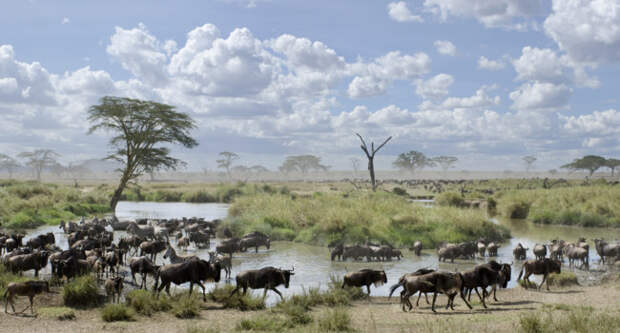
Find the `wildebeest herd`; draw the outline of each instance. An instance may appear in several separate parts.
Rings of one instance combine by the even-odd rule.
[[[24,234],[0,234],[0,260],[6,269],[16,273],[33,270],[35,277],[50,264],[52,277],[58,280],[70,280],[85,274],[94,274],[114,303],[120,301],[124,283],[129,283],[138,288],[147,289],[147,277],[152,276],[153,290],[157,295],[165,289],[168,294],[172,283],[177,285],[188,283],[190,295],[195,284],[200,286],[206,299],[205,281],[220,282],[222,269],[228,280],[231,276],[233,254],[263,247],[270,249],[271,237],[256,231],[235,239],[229,229],[219,228],[220,220],[207,221],[197,218],[155,220],[119,221],[113,217],[105,219],[82,220],[78,222],[61,222],[59,228],[65,232],[69,248],[64,251],[58,247],[53,233],[42,234],[23,242]],[[433,269],[423,269],[401,276],[390,289],[390,298],[397,288],[402,288],[400,296],[403,310],[414,308],[409,298],[419,292],[416,307],[422,294],[433,293],[432,310],[435,311],[436,296],[440,293],[448,297],[446,308],[453,307],[454,299],[458,293],[468,307],[472,292],[476,292],[483,306],[487,307],[486,299],[492,294],[496,301],[496,288],[506,288],[511,278],[511,264],[490,261],[468,270],[460,272],[437,271]],[[536,259],[524,262],[518,279],[527,279],[533,274],[543,275],[543,285],[550,273],[559,273],[565,256],[571,268],[578,260],[586,270],[589,266],[589,246],[584,238],[574,243],[557,240],[534,246],[532,251]],[[330,243],[331,260],[348,260],[387,261],[403,258],[402,251],[389,244],[378,244],[369,242],[347,246],[342,240]],[[245,294],[248,289],[264,289],[263,297],[269,289],[282,296],[276,287],[283,285],[287,289],[295,270],[270,267],[240,272],[236,277],[236,286],[231,295],[241,291]],[[496,256],[500,244],[486,239],[480,239],[474,242],[444,243],[436,248],[439,261]],[[343,278],[343,286],[365,287],[369,295],[371,285],[385,284],[389,279],[384,271],[365,269],[348,273]],[[33,281],[14,283],[7,286],[5,312],[14,295],[29,296],[31,305],[34,295],[49,290],[49,283]],[[195,255],[179,255],[171,244],[171,238],[176,239],[177,247],[183,249],[193,243],[196,248],[208,248],[217,231],[226,238],[219,241],[207,260]],[[620,244],[610,244],[600,239],[594,239],[595,247],[603,262],[614,262],[620,260]],[[526,260],[528,248],[520,244],[512,251],[516,260]],[[416,241],[408,248],[417,256],[422,255],[422,242]],[[114,242],[114,231],[124,230],[128,234]],[[131,276],[131,281],[125,281],[122,267],[126,267]],[[158,264],[157,255],[162,253],[168,264]],[[136,280],[136,274],[140,276],[140,284]]]

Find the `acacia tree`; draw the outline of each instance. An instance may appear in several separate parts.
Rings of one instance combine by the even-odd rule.
[[[535,156],[528,155],[528,156],[521,157],[524,162],[526,166],[526,172],[529,173],[534,163],[537,159]]]
[[[41,174],[44,169],[52,167],[58,163],[56,159],[61,156],[53,150],[47,149],[40,149],[30,152],[22,152],[17,156],[26,160],[25,164],[30,167],[34,169],[36,176],[37,181],[41,181]]]
[[[458,157],[448,156],[439,156],[431,159],[433,162],[439,164],[441,168],[444,175],[446,174],[448,169],[449,169],[458,161]]]
[[[216,161],[218,168],[222,168],[225,169],[229,180],[231,179],[231,170],[233,162],[239,159],[239,157],[236,153],[230,152],[224,151],[226,152],[220,152],[219,155],[223,158]]]
[[[606,166],[606,161],[603,157],[595,155],[587,155],[580,159],[576,159],[571,163],[561,166],[561,168],[565,168],[571,170],[585,170],[589,172],[589,176],[591,177],[595,171],[602,167]]]
[[[186,163],[181,160],[170,156],[170,149],[163,145],[179,144],[188,148],[196,147],[198,143],[190,135],[190,131],[196,127],[194,120],[187,114],[176,111],[175,107],[159,103],[134,99],[107,96],[100,99],[101,104],[91,106],[88,111],[88,119],[92,125],[89,130],[89,134],[101,129],[114,134],[109,143],[113,150],[105,159],[114,160],[122,164],[118,171],[122,174],[118,186],[111,199],[110,206],[114,211],[124,189],[128,184],[133,183],[146,172],[160,170],[175,170]]]
[[[618,159],[610,158],[605,161],[605,165],[606,167],[611,169],[611,175],[613,178],[615,170],[615,169],[620,166],[620,160]]]
[[[14,171],[21,165],[13,158],[5,154],[0,154],[0,169],[2,169],[6,170],[9,176],[9,179],[12,179]]]
[[[408,171],[412,174],[414,174],[416,170],[422,169],[427,166],[434,166],[435,164],[432,159],[427,158],[423,153],[416,151],[411,151],[399,154],[397,158],[393,163],[393,166],[399,169]]]
[[[370,174],[371,182],[372,187],[373,191],[376,191],[376,184],[374,166],[374,159],[375,155],[387,142],[391,140],[391,136],[389,137],[381,144],[375,149],[374,142],[371,142],[371,146],[369,150],[365,141],[359,133],[355,133],[361,141],[361,145],[360,147],[367,157],[368,161],[368,169]]]

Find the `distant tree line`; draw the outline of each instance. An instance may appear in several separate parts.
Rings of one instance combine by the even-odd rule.
[[[561,168],[566,169],[573,171],[587,171],[591,177],[598,169],[605,167],[611,169],[611,176],[614,177],[615,169],[620,166],[620,159],[610,158],[607,159],[603,157],[595,155],[586,155],[586,156],[576,159],[572,162],[561,166]]]

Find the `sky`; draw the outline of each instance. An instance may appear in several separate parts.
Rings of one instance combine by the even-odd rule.
[[[104,96],[121,96],[167,103],[192,116],[199,126],[193,133],[200,145],[192,150],[173,148],[173,154],[189,162],[188,170],[215,169],[218,152],[233,151],[240,155],[239,165],[263,164],[274,170],[288,155],[315,154],[334,169],[351,169],[350,158],[363,158],[355,132],[378,144],[390,136],[394,137],[376,157],[377,169],[390,169],[397,154],[415,149],[431,156],[448,155],[458,157],[457,170],[523,170],[522,156],[532,155],[538,158],[533,168],[543,171],[558,167],[588,153],[620,158],[620,109],[617,96],[620,77],[620,0],[421,0],[399,1],[363,0],[311,1],[285,0],[121,1],[29,1],[3,1],[0,13],[0,152],[11,155],[42,148],[56,150],[64,163],[103,157],[108,151],[109,133],[88,134],[87,109]]]

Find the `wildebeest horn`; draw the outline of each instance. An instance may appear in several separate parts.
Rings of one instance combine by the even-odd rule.
[[[292,265],[291,273],[292,272],[294,271],[294,265]]]

